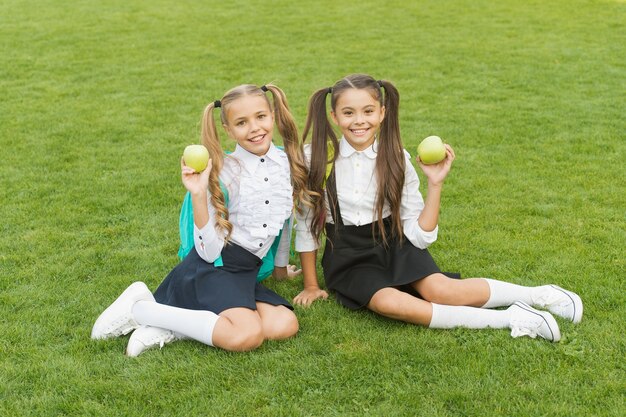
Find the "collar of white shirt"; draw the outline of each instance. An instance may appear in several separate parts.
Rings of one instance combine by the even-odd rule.
[[[267,153],[261,156],[256,155],[246,150],[239,145],[236,145],[235,151],[231,155],[235,157],[243,163],[243,165],[250,174],[254,174],[262,159],[268,158],[280,165],[283,166],[287,163],[285,159],[281,157],[281,153],[275,145],[271,143]]]
[[[343,135],[340,142],[340,155],[345,158],[348,158],[356,152],[357,152],[350,144]],[[361,152],[369,158],[371,159],[375,159],[377,155],[378,145],[377,139],[373,144]]]

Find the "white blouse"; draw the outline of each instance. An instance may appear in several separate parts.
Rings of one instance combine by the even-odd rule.
[[[261,258],[266,255],[280,230],[291,217],[293,209],[292,190],[290,175],[290,168],[286,153],[272,143],[266,155],[258,156],[247,151],[238,145],[233,153],[225,156],[224,165],[219,177],[228,190],[229,204],[228,202],[229,220],[234,226],[229,240]],[[209,222],[201,230],[194,224],[194,236],[195,248],[201,258],[210,263],[214,262],[219,257],[224,246],[224,232],[216,229],[216,213],[208,195]],[[291,230],[289,225],[282,235],[275,261],[275,266],[284,266],[288,265]]]
[[[370,224],[375,220],[376,194],[378,185],[375,171],[377,142],[363,151],[357,151],[342,137],[340,143],[340,152],[335,163],[335,172],[338,200],[340,205],[343,224],[360,226]],[[405,237],[414,245],[419,248],[425,248],[437,240],[438,226],[432,231],[423,231],[417,222],[424,207],[424,201],[419,191],[419,178],[411,162],[409,153],[405,150],[406,161],[405,178],[401,201],[400,214]],[[297,214],[296,235],[295,247],[297,252],[306,252],[318,249],[321,242],[315,240],[309,229],[313,214],[305,207],[302,214]],[[328,203],[326,197],[326,223],[333,223]],[[311,150],[310,145],[305,145],[306,164],[310,164]],[[390,208],[386,203],[383,209],[383,218],[390,216]]]

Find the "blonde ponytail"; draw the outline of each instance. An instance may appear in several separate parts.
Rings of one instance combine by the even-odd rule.
[[[213,115],[213,111],[215,107],[215,103],[210,103],[204,110],[202,121],[201,138],[202,144],[208,149],[212,162],[212,167],[209,178],[209,190],[211,202],[216,211],[216,226],[226,232],[224,240],[228,241],[233,228],[232,224],[229,221],[229,213],[225,201],[224,195],[220,186],[219,180],[219,176],[224,163],[224,153],[220,141]]]

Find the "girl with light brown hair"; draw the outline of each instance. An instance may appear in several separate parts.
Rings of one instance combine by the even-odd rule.
[[[153,295],[142,281],[133,283],[96,320],[91,333],[92,339],[108,339],[134,331],[129,340],[126,352],[128,356],[137,356],[147,349],[184,338],[189,338],[230,351],[245,351],[255,349],[266,339],[284,339],[294,336],[298,330],[298,322],[289,302],[257,281],[257,276],[264,257],[292,216],[294,202],[303,207],[311,207],[310,197],[306,187],[306,169],[296,126],[283,91],[274,84],[260,86],[242,85],[229,90],[221,99],[211,103],[205,108],[202,124],[202,143],[208,150],[211,158],[206,169],[198,173],[181,159],[182,182],[191,196],[194,227],[194,247],[163,281]],[[294,276],[300,272],[289,264],[290,233],[288,229],[281,237],[275,261],[274,275],[278,277]],[[228,136],[237,142],[235,152],[224,155],[214,116],[215,109],[219,111],[221,123]],[[275,125],[283,140],[284,151],[274,145],[273,134]],[[268,92],[273,98],[272,103],[268,98]]]

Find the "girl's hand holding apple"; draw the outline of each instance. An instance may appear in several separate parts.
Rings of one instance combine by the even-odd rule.
[[[452,164],[455,158],[455,154],[453,149],[450,145],[441,143],[444,153],[444,157],[435,163],[429,162],[428,164],[422,161],[422,153],[421,155],[418,149],[418,156],[416,159],[420,167],[426,176],[428,180],[429,185],[437,186],[442,184],[449,172]],[[437,150],[437,152],[441,152],[441,150]],[[435,158],[439,160],[439,157]]]
[[[184,156],[181,160],[181,175],[183,184],[188,191],[192,194],[198,194],[207,193],[209,180],[209,176],[212,166],[212,160],[208,159],[206,167],[203,171],[197,173],[196,169],[185,164]]]

